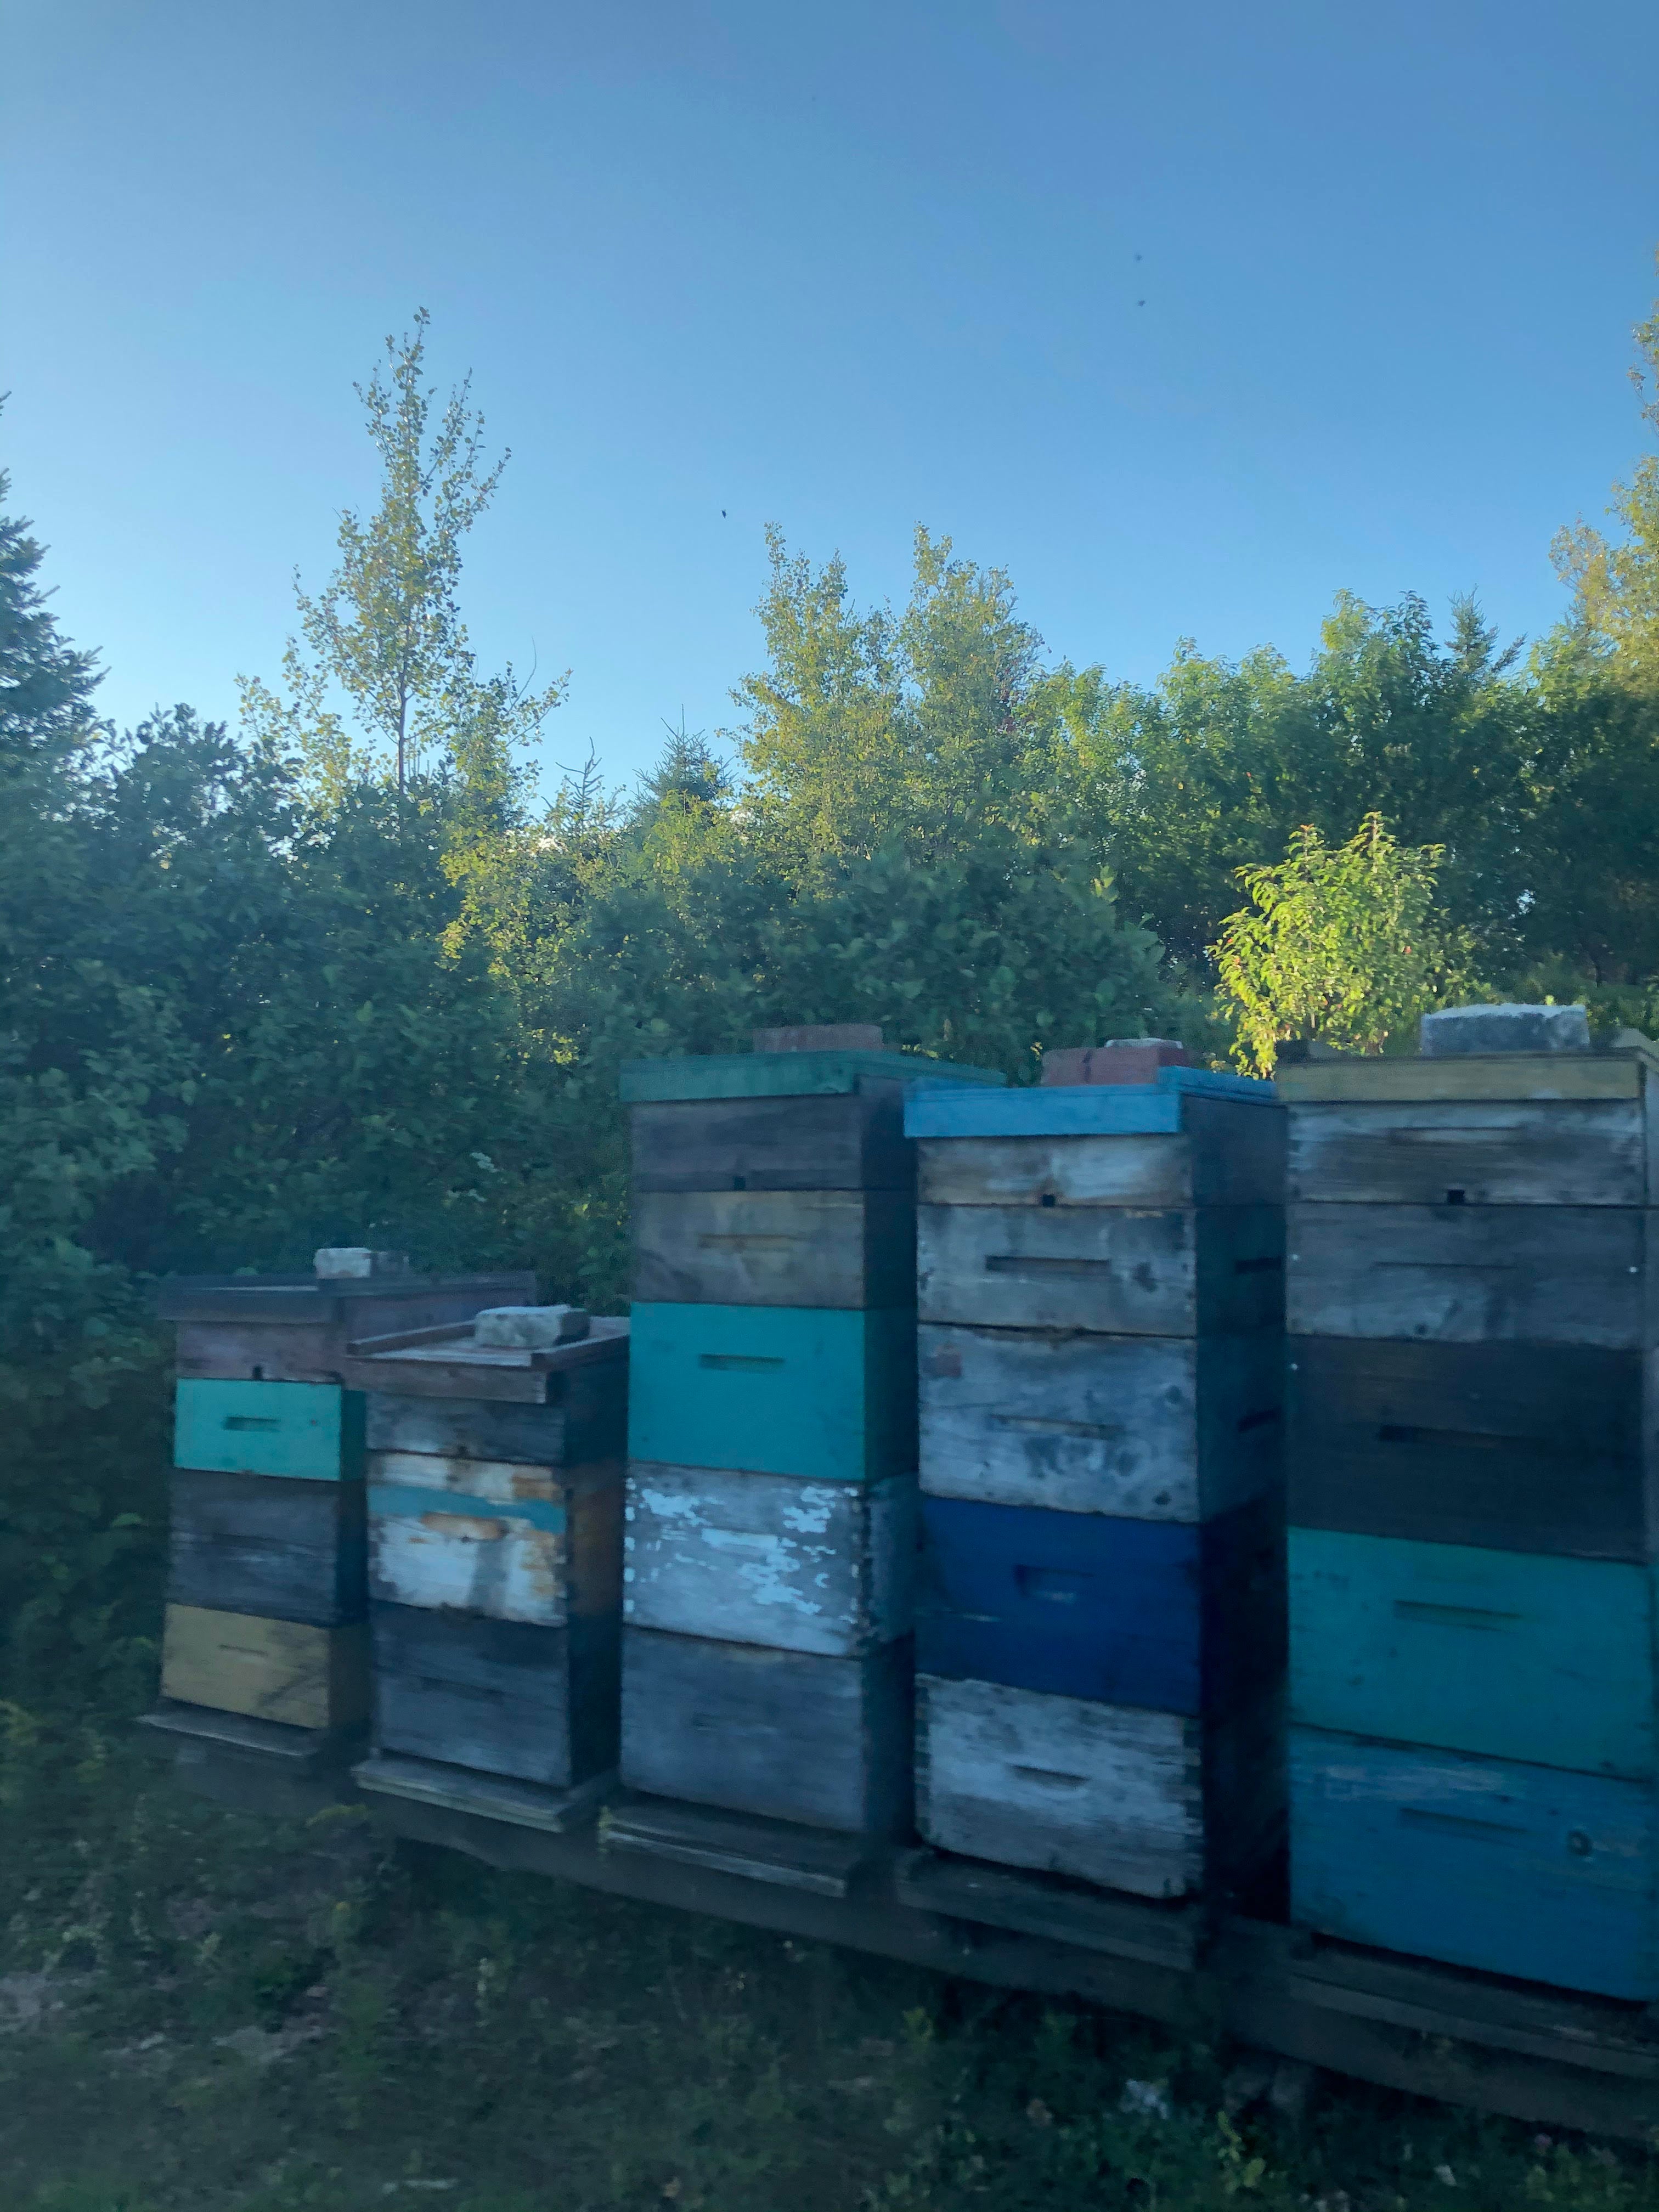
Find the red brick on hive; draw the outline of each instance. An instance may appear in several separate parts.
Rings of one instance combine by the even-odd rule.
[[[1043,1053],[1040,1080],[1042,1085],[1148,1084],[1154,1081],[1161,1067],[1188,1066],[1194,1064],[1187,1048],[1178,1042],[1155,1038],[1115,1039],[1099,1046],[1054,1048]]]

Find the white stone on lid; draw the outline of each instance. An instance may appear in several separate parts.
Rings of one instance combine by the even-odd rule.
[[[541,1350],[585,1339],[590,1332],[590,1317],[587,1310],[567,1304],[551,1304],[537,1306],[508,1306],[483,1310],[475,1317],[474,1345],[483,1348]]]

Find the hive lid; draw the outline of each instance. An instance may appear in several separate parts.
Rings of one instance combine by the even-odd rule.
[[[1583,1101],[1638,1097],[1648,1075],[1659,1071],[1659,1053],[1646,1043],[1599,1052],[1497,1053],[1413,1057],[1369,1057],[1306,1063],[1280,1069],[1275,1080],[1279,1094],[1287,1103],[1512,1102]]]
[[[959,1086],[996,1087],[1006,1082],[1002,1072],[932,1060],[924,1054],[898,1051],[790,1051],[665,1058],[625,1061],[620,1073],[620,1097],[626,1103],[854,1094],[870,1084],[950,1083]]]
[[[1006,1137],[1176,1133],[1182,1130],[1186,1099],[1200,1097],[1267,1107],[1277,1103],[1273,1084],[1221,1072],[1168,1066],[1150,1084],[1054,1085],[992,1091],[951,1085],[916,1085],[906,1098],[905,1133],[914,1138]]]
[[[494,1274],[448,1277],[410,1275],[319,1280],[316,1276],[218,1276],[173,1278],[157,1285],[154,1296],[156,1315],[165,1322],[227,1322],[325,1326],[349,1322],[354,1304],[367,1298],[383,1309],[404,1304],[417,1306],[439,1295],[476,1297],[479,1307],[534,1298],[534,1275],[517,1271]]]

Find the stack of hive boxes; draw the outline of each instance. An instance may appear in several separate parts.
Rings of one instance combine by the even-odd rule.
[[[1281,1072],[1289,1107],[1292,1913],[1308,1929],[1504,1974],[1631,1999],[1659,1996],[1656,1897],[1652,1269],[1647,1243],[1655,1192],[1659,1064],[1647,1048],[1592,1053],[1583,1008],[1482,1007],[1426,1018],[1421,1058],[1306,1063]]]
[[[319,1252],[314,1277],[181,1280],[162,1286],[158,1310],[178,1326],[174,1470],[171,1488],[170,1571],[161,1685],[164,1704],[151,1720],[174,1734],[226,1731],[225,1716],[240,1717],[242,1738],[277,1749],[283,1729],[349,1731],[368,1717],[368,1668],[366,1619],[363,1398],[344,1382],[349,1340],[390,1328],[453,1324],[501,1299],[533,1294],[533,1278],[515,1274],[445,1280],[413,1277],[400,1256],[355,1249]]]
[[[374,1756],[356,1777],[368,1789],[558,1825],[602,1791],[617,1760],[622,1485],[629,1325],[556,1306],[490,1310],[465,1330],[426,1330],[362,1346],[351,1373],[366,1394],[369,1596],[374,1668]],[[470,1777],[514,1786],[480,1790]]]
[[[912,1097],[906,1126],[920,1140],[919,1287],[923,1566],[917,1626],[919,1827],[947,1851],[1163,1899],[1222,1893],[1249,1882],[1282,1843],[1282,1464],[1283,1119],[1271,1085],[1189,1068],[1178,1048],[1147,1041],[1048,1057],[1042,1086],[992,1095],[942,1090]]]
[[[915,1486],[914,1154],[902,1127],[907,1081],[975,1079],[975,1072],[880,1048],[880,1032],[859,1029],[757,1032],[754,1054],[632,1063],[622,1094],[632,1107],[635,1255],[625,1558],[622,1780],[651,1796],[871,1837],[902,1832],[909,1817],[912,1651],[909,1607]]]

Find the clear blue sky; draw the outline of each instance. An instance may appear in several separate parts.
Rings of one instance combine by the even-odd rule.
[[[665,716],[711,730],[734,719],[727,690],[757,659],[766,521],[817,560],[840,549],[861,598],[902,594],[917,520],[1006,569],[1053,653],[1150,679],[1182,634],[1228,655],[1270,641],[1302,663],[1339,587],[1377,602],[1475,588],[1504,630],[1537,632],[1560,607],[1547,546],[1561,521],[1595,514],[1643,444],[1626,373],[1659,240],[1659,9],[1651,0],[840,0],[836,7],[750,0],[0,0],[0,385],[14,506],[36,520],[64,627],[106,656],[105,711],[130,722],[158,701],[231,714],[236,672],[276,672],[295,563],[314,585],[331,565],[335,511],[373,496],[373,460],[350,388],[418,303],[430,307],[438,379],[471,368],[490,433],[515,456],[468,558],[465,608],[483,660],[573,671],[570,699],[550,724],[549,758],[579,760],[591,738],[618,778],[652,756]]]

